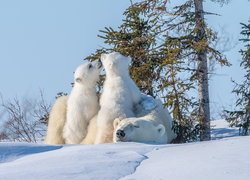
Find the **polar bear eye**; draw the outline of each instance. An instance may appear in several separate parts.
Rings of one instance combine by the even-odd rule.
[[[88,69],[89,67],[89,69],[93,67],[92,64],[89,64]]]
[[[139,126],[137,125],[135,125],[132,127],[139,128]]]

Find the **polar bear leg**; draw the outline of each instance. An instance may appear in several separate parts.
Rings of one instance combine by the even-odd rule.
[[[103,128],[98,128],[97,131],[95,142],[95,144],[110,143],[114,142],[113,141],[113,131],[115,130],[108,128],[110,127],[101,127]]]
[[[97,130],[97,115],[95,116],[91,119],[89,123],[86,137],[85,137],[81,143],[82,144],[94,144],[95,142]]]

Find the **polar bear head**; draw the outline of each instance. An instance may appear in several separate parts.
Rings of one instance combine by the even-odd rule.
[[[123,76],[127,76],[128,72],[128,68],[130,63],[131,63],[131,58],[129,57],[124,56],[117,52],[113,52],[113,53],[106,54],[102,54],[101,56],[101,60],[107,75],[113,75],[118,76],[116,75]]]
[[[94,86],[99,79],[99,75],[102,67],[102,64],[100,60],[96,62],[86,62],[77,67],[77,68],[74,73],[74,78],[75,84],[80,84],[89,85],[93,84]]]
[[[117,118],[118,119],[115,119],[113,123],[114,127],[113,141],[116,142],[129,142],[131,141],[136,142],[140,142],[161,143],[162,142],[165,137],[166,139],[165,127],[161,124],[154,121],[147,120],[138,118],[129,118],[121,120]]]

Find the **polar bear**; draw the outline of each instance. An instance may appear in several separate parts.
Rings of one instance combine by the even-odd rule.
[[[83,139],[86,135],[88,126],[90,119],[94,117],[97,113],[99,109],[98,96],[97,98],[96,87],[97,81],[99,80],[99,76],[101,69],[102,65],[101,61],[94,63],[89,62],[81,65],[77,68],[74,74],[74,86],[68,98],[67,105],[67,109],[66,122],[63,131],[63,135],[66,144],[79,144]]]
[[[62,96],[57,98],[53,106],[49,115],[49,119],[48,123],[47,134],[45,139],[45,143],[48,144],[65,144],[65,141],[62,135],[63,134],[63,130],[65,123],[66,119],[66,115],[67,105],[68,96]]]
[[[47,134],[45,139],[45,143],[48,144],[65,144],[65,140],[63,136],[63,131],[65,124],[67,116],[67,110],[68,96],[62,96],[58,98],[57,98],[54,104],[50,113],[48,126],[47,130]],[[75,78],[76,76],[81,74],[80,71],[85,72],[87,76],[78,76],[81,78],[76,81],[78,81],[82,78],[88,78],[88,76],[94,80],[92,81],[88,81],[91,83],[86,83],[85,87],[87,84],[90,88],[96,85],[96,81],[94,79],[99,78],[99,72],[102,66],[101,62],[93,63],[89,62],[79,66],[75,72]],[[93,91],[95,94],[96,90],[94,88]],[[90,72],[90,74],[87,73]],[[87,86],[86,89],[88,89]],[[94,94],[93,93],[89,93],[92,94]]]
[[[113,123],[114,128],[113,137],[113,141],[116,142],[123,141],[121,142],[135,141],[133,142],[156,143],[161,144],[170,143],[175,137],[176,139],[176,134],[172,130],[172,119],[167,109],[163,107],[161,100],[157,99],[156,102],[156,108],[152,110],[147,112],[146,110],[141,108],[137,114],[141,117],[128,118],[121,120],[116,118]]]
[[[121,119],[135,116],[134,115],[133,108],[134,104],[138,104],[141,98],[141,94],[139,89],[131,78],[128,70],[131,59],[130,57],[126,57],[116,52],[108,54],[102,54],[101,59],[104,68],[106,72],[106,78],[104,83],[103,92],[100,99],[100,110],[97,116],[97,133],[96,137],[95,144],[104,143],[109,143],[113,141],[113,122],[115,118],[121,118]]]

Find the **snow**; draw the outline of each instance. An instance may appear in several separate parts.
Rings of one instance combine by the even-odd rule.
[[[0,178],[7,180],[10,179],[31,179],[35,176],[38,179],[59,179],[117,179],[133,172],[140,162],[146,158],[144,154],[154,149],[154,145],[143,145],[134,143],[124,143],[120,144],[89,145],[67,145],[62,148],[37,154],[28,155],[7,163],[0,164]],[[21,154],[25,150],[18,145],[13,144],[9,149],[14,149],[16,153],[12,155],[15,157],[19,153]],[[34,144],[31,145],[27,143],[25,148],[35,153]],[[13,157],[10,153],[5,156]],[[4,142],[1,146],[7,146]],[[38,145],[36,146],[40,147],[42,146]]]
[[[177,180],[181,180],[212,179],[224,180],[237,179],[245,180],[249,179],[250,173],[250,161],[248,160],[250,156],[250,137],[231,137],[237,134],[237,129],[232,128],[228,128],[228,124],[222,120],[212,122],[213,128],[212,133],[215,140],[207,142],[200,142],[184,144],[174,144],[162,145],[131,143],[104,144],[98,145],[76,145],[50,146],[42,144],[20,143],[0,143],[0,180],[39,179],[81,180],[98,179],[106,180],[129,179],[137,179],[156,180],[160,179]]]
[[[229,137],[238,136],[239,134],[239,128],[231,127],[230,128],[228,122],[222,119],[220,120],[211,121],[211,137],[213,140],[218,139]]]
[[[234,180],[238,179],[245,180],[249,179],[250,171],[250,161],[248,160],[250,156],[250,151],[247,150],[250,148],[250,137],[242,137],[238,138],[216,141],[197,143],[173,146],[169,146],[165,148],[153,151],[147,154],[147,160],[143,161],[134,174],[133,174],[122,179],[144,179],[151,180],[165,178],[169,180],[184,180],[182,179],[193,180],[200,179],[205,180],[209,180],[213,179],[218,180]]]
[[[24,143],[0,143],[0,163],[6,162],[13,161],[21,157],[31,154],[39,153],[47,151],[55,150],[60,148],[63,146],[56,146],[40,145]]]

